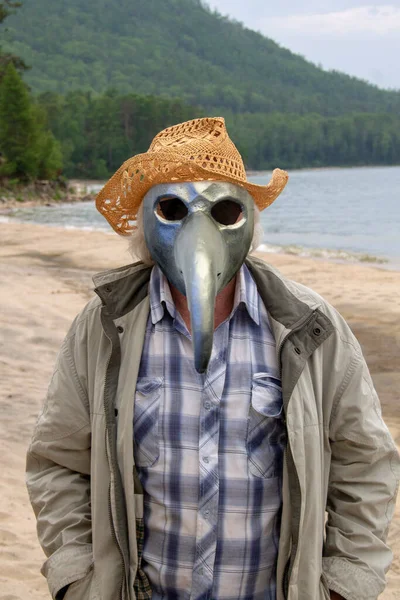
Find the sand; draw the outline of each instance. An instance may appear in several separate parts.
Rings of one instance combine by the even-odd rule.
[[[113,234],[67,230],[24,224],[0,224],[0,364],[1,378],[0,401],[0,600],[42,600],[50,598],[45,580],[39,573],[44,557],[36,539],[35,521],[24,484],[25,453],[36,418],[41,406],[58,349],[72,319],[92,295],[91,277],[94,272],[130,263],[125,241]],[[382,403],[384,417],[396,442],[400,445],[400,412],[398,406],[398,391],[400,387],[399,357],[400,335],[400,272],[361,265],[338,264],[292,256],[272,254],[263,257],[288,276],[313,288],[334,305],[348,321],[361,343]],[[388,586],[381,598],[387,600],[400,600],[400,504],[388,537],[395,556],[388,578]]]

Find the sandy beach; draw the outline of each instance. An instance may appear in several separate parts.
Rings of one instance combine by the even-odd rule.
[[[44,600],[50,598],[45,580],[39,572],[44,557],[36,539],[35,521],[24,483],[25,454],[33,427],[42,403],[59,346],[74,316],[93,295],[91,276],[96,272],[130,263],[126,242],[115,234],[59,229],[36,225],[0,223],[0,364],[1,378],[0,401],[0,564],[0,600]],[[365,265],[339,264],[279,254],[267,254],[263,258],[288,276],[314,289],[334,305],[348,321],[361,344],[381,400],[385,420],[398,445],[400,441],[400,414],[399,405],[400,373],[400,272]],[[388,587],[381,597],[385,600],[400,600],[400,502],[388,539],[395,556],[388,578]]]

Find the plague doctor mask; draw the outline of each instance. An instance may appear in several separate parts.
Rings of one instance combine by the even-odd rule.
[[[268,185],[257,185],[248,181],[241,156],[228,134],[223,117],[196,119],[169,127],[155,136],[147,152],[132,157],[125,162],[105,185],[96,198],[96,207],[119,235],[129,235],[134,231],[138,211],[143,201],[145,235],[150,252],[169,280],[179,291],[186,294],[191,315],[196,369],[201,372],[206,369],[212,346],[214,304],[217,293],[230,281],[242,264],[250,246],[253,232],[254,202],[260,211],[269,206],[283,190],[288,180],[288,173],[276,168]]]
[[[246,190],[231,182],[208,182],[161,184],[153,187],[143,199],[143,224],[146,243],[153,260],[158,264],[170,283],[186,296],[190,313],[195,365],[196,370],[201,373],[206,371],[211,354],[213,341],[215,300],[217,295],[234,277],[242,265],[251,245],[254,227],[254,200]]]

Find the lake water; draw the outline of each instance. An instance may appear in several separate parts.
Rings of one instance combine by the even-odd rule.
[[[290,171],[289,182],[285,190],[272,206],[261,213],[261,219],[264,231],[263,249],[270,252],[288,251],[295,254],[317,256],[343,260],[365,260],[369,257],[385,260],[395,267],[400,268],[400,167],[373,167],[363,168]],[[14,220],[76,228],[110,230],[106,221],[96,210],[93,203],[63,204],[50,207],[21,208],[1,220]],[[248,178],[253,182],[264,186],[269,181],[270,173],[259,173]],[[96,191],[100,189],[100,185],[91,187]]]

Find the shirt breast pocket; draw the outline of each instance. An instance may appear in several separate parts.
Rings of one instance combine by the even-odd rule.
[[[281,474],[282,468],[283,453],[285,441],[285,428],[282,416],[283,409],[282,392],[279,379],[264,373],[258,373],[253,378],[251,397],[248,419],[247,436],[246,441],[250,472],[256,477],[271,478]]]
[[[160,409],[163,379],[155,377],[156,378],[138,378],[136,386],[134,416],[134,440],[135,462],[137,466],[145,468],[155,465],[159,458],[160,446]]]

